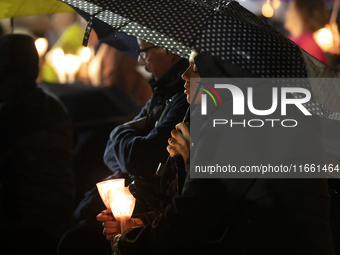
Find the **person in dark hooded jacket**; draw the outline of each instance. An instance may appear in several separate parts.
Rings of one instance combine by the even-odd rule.
[[[1,254],[55,254],[58,241],[65,231],[71,226],[74,203],[73,157],[72,152],[74,140],[73,135],[73,125],[60,101],[37,87],[36,80],[38,73],[39,57],[32,38],[25,35],[12,34],[0,36],[0,176],[0,244]]]

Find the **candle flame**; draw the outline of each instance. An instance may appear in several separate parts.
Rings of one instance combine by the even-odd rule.
[[[281,5],[281,1],[279,0],[273,0],[272,5],[275,10],[278,9]]]
[[[80,53],[80,57],[81,61],[86,63],[87,62],[90,60],[92,53],[90,49],[90,48],[85,47],[81,49]]]
[[[81,62],[80,58],[76,56],[71,54],[67,54],[64,61],[65,69],[66,73],[70,74],[74,74],[75,73],[79,70],[81,63]]]
[[[123,189],[121,189],[115,190],[114,193],[111,193],[111,210],[114,216],[114,217],[118,218],[127,217],[125,218],[130,218],[133,212],[135,204],[135,199],[128,189],[127,187]]]
[[[315,32],[313,36],[316,42],[323,51],[327,51],[333,48],[333,36],[331,31],[327,28],[323,28]]]
[[[274,10],[272,6],[267,2],[268,3],[265,3],[262,7],[262,12],[263,16],[268,17],[266,18],[271,18],[274,14]]]
[[[38,38],[35,42],[35,44],[37,51],[39,55],[39,57],[43,56],[46,52],[48,47],[48,42],[46,38]]]
[[[125,179],[121,179],[114,179],[100,182],[96,184],[97,188],[102,199],[102,200],[107,208],[110,208],[110,194],[114,192],[115,190],[124,188],[125,184]]]

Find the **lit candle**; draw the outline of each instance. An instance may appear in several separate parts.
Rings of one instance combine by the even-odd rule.
[[[340,5],[340,0],[335,0],[329,24],[326,24],[325,27],[318,30],[313,34],[314,39],[318,45],[324,52],[328,52],[335,55],[339,55],[340,53],[340,36],[338,28],[336,21]]]
[[[54,69],[58,77],[58,81],[61,83],[65,83],[66,81],[66,75],[64,65],[64,52],[61,47],[57,47],[48,52],[46,56],[46,60]]]
[[[39,57],[41,57],[46,53],[48,46],[48,42],[46,38],[38,38],[35,42],[35,44],[37,51],[39,55]]]
[[[326,52],[331,50],[333,46],[333,36],[331,31],[327,28],[322,28],[314,33],[314,38],[316,42],[322,50]]]
[[[67,73],[68,77],[67,81],[69,82],[67,83],[73,83],[75,80],[75,76],[76,74],[79,70],[81,65],[81,61],[79,57],[71,54],[67,54],[64,58],[64,62],[65,72]]]
[[[272,6],[270,4],[270,0],[266,0],[268,1],[264,4],[263,4],[262,8],[262,12],[263,16],[268,17],[266,18],[271,18],[274,14],[274,10]]]
[[[111,210],[115,218],[120,220],[121,224],[121,233],[122,233],[127,229],[126,225],[126,221],[131,218],[131,216],[133,212],[135,204],[135,199],[128,189],[128,187],[124,187],[123,189],[118,189],[113,192],[110,192],[110,200]]]
[[[88,60],[90,60],[92,56],[92,52],[90,48],[86,47],[84,47],[80,49],[78,54],[82,62],[86,63],[90,61]]]
[[[110,209],[110,203],[111,199],[110,198],[110,194],[114,193],[116,189],[121,189],[125,187],[125,179],[113,179],[111,180],[103,181],[96,184],[97,188],[103,202],[108,209]]]

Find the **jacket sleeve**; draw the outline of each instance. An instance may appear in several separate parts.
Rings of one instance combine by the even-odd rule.
[[[149,106],[151,102],[151,98],[142,109],[138,115],[133,119],[136,120],[143,117],[147,115],[147,113]]]
[[[117,127],[112,131],[104,157],[105,162],[110,168],[110,161],[115,160],[123,173],[127,173],[131,175],[148,176],[155,172],[159,163],[166,161],[168,154],[166,149],[167,143],[171,130],[174,129],[175,125],[181,122],[188,107],[188,103],[186,101],[186,95],[182,94],[174,99],[171,104],[170,108],[168,112],[161,122],[146,135],[142,135],[130,126],[128,125],[121,125]],[[145,116],[144,114],[139,114],[135,119]]]
[[[119,166],[113,150],[113,142],[111,138],[112,136],[112,134],[111,134],[106,146],[103,159],[108,168],[113,171],[116,176],[118,177],[122,172],[119,168]],[[143,117],[147,115],[147,110],[151,101],[150,99],[135,118],[134,116],[134,120],[136,120]]]

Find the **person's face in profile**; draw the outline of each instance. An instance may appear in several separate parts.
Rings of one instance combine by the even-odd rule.
[[[195,50],[192,50],[191,54],[189,58],[189,63],[190,65],[186,71],[182,74],[182,79],[186,81],[184,86],[185,90],[184,93],[187,94],[187,100],[190,105],[192,98],[196,91],[196,88],[194,91],[190,91],[190,79],[193,78],[200,78],[200,76],[196,65],[194,59],[198,54]],[[200,96],[202,93],[202,91],[199,91],[198,95],[195,101],[195,104],[199,103],[201,98]]]
[[[157,80],[161,77],[168,71],[170,67],[168,63],[169,54],[167,54],[167,51],[161,48],[157,47],[156,47],[152,44],[142,40],[138,39],[138,44],[141,51],[139,55],[138,60],[139,65],[144,65],[146,70],[151,73],[153,77]],[[142,50],[144,49],[145,51]]]

